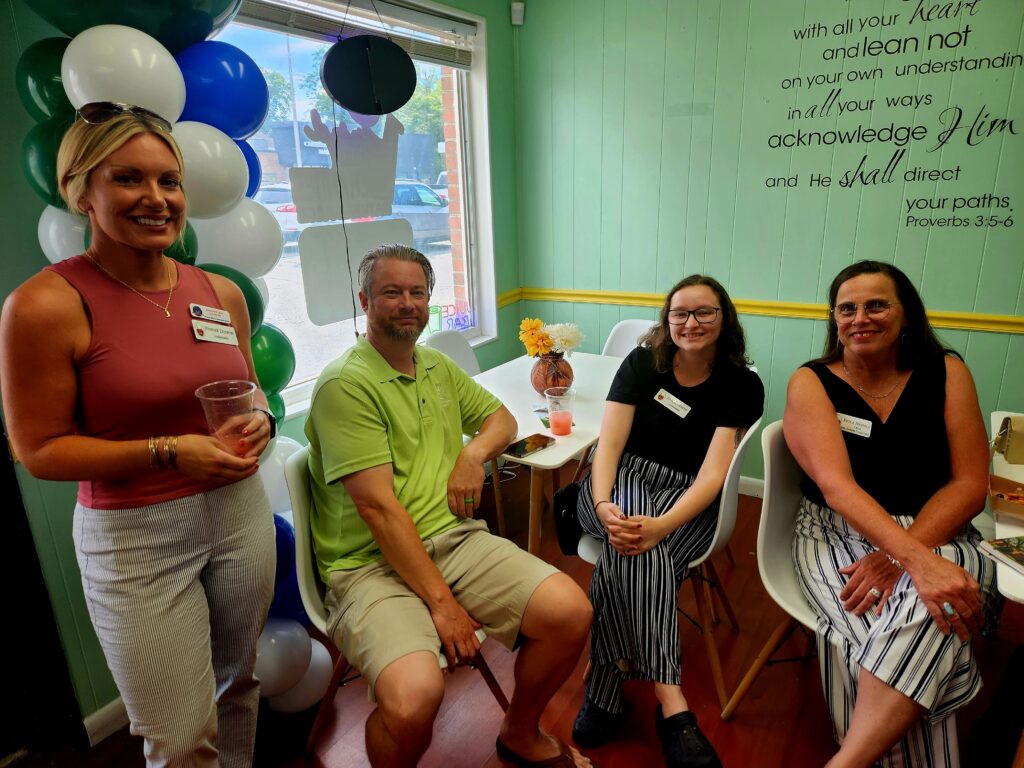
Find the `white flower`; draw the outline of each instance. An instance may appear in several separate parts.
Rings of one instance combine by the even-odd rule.
[[[585,338],[576,324],[570,323],[561,323],[559,324],[544,325],[544,330],[548,333],[552,340],[552,347],[554,352],[568,353],[572,350],[580,345]]]

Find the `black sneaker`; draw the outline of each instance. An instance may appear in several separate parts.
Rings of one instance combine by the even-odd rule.
[[[576,718],[572,732],[573,739],[578,746],[585,748],[597,748],[611,741],[617,734],[625,715],[624,713],[613,713],[603,709],[590,701],[585,700]]]
[[[711,744],[698,727],[696,717],[692,711],[681,712],[664,719],[660,705],[656,709],[656,729],[662,744],[663,755],[668,768],[721,768],[720,760]]]

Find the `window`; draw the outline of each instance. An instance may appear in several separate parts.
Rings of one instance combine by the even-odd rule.
[[[359,300],[349,295],[347,278],[337,283],[319,278],[311,244],[337,230],[343,219],[348,234],[337,242],[358,241],[352,233],[369,224],[388,232],[411,230],[410,242],[430,259],[437,275],[426,334],[453,327],[471,336],[494,332],[493,273],[489,227],[474,226],[480,206],[490,206],[486,177],[477,179],[467,169],[488,166],[470,138],[487,134],[468,130],[471,119],[479,119],[479,107],[470,107],[470,91],[485,106],[482,42],[477,40],[477,23],[381,2],[331,5],[293,0],[245,0],[237,19],[217,37],[249,54],[265,74],[270,92],[270,112],[261,130],[248,140],[259,157],[263,176],[255,200],[265,206],[279,221],[286,241],[282,260],[265,278],[270,294],[265,317],[289,336],[296,353],[296,372],[290,388],[316,379],[323,367],[354,343],[352,312]],[[412,99],[392,116],[370,117],[350,114],[331,100],[320,83],[320,63],[336,37],[383,31],[410,53],[416,66],[417,84]],[[375,199],[362,173],[350,173],[353,155],[346,155],[343,140],[360,141],[355,155],[364,158],[366,146],[388,158],[383,182],[388,189],[383,208],[363,201]],[[304,186],[307,178],[330,179],[336,194],[311,196]],[[344,262],[344,245],[327,251]],[[363,254],[352,251],[350,259],[354,266]],[[359,316],[355,326],[363,331],[366,320]]]

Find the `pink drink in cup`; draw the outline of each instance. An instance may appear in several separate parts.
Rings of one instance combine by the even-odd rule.
[[[230,452],[237,453],[244,426],[252,419],[253,401],[256,384],[250,381],[240,380],[224,380],[210,383],[199,387],[195,392],[203,407],[211,435],[221,441]]]
[[[557,436],[563,436],[571,434],[572,428],[572,414],[575,395],[575,391],[568,387],[553,387],[545,390],[545,395],[548,403],[549,421],[551,433]]]

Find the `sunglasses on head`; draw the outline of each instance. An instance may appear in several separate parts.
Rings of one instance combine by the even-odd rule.
[[[172,128],[170,122],[159,115],[145,108],[122,103],[108,102],[93,102],[82,106],[77,111],[78,116],[86,123],[92,125],[101,125],[126,112],[131,114],[144,122],[151,123],[165,131],[171,132]]]

